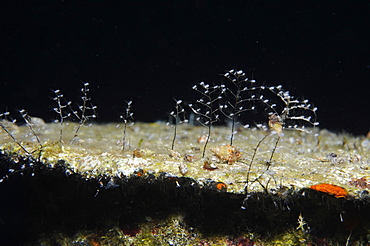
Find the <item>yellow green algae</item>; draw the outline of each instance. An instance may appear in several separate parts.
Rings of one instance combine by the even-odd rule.
[[[88,178],[100,175],[123,176],[128,176],[140,170],[155,175],[164,172],[169,175],[190,177],[200,183],[210,180],[226,183],[227,191],[233,193],[245,193],[246,179],[252,157],[258,143],[268,132],[256,129],[239,129],[235,136],[233,144],[241,153],[242,158],[233,163],[229,164],[219,159],[209,150],[213,147],[221,146],[229,144],[230,131],[227,127],[219,126],[213,127],[211,138],[203,159],[202,154],[204,143],[199,143],[198,139],[206,134],[206,128],[199,126],[194,126],[182,124],[178,126],[176,139],[173,151],[171,147],[174,131],[173,127],[160,123],[137,123],[129,128],[126,133],[125,151],[122,145],[123,134],[121,125],[115,123],[105,124],[93,124],[88,127],[83,127],[79,133],[77,138],[72,141],[76,124],[70,123],[63,128],[62,142],[58,141],[60,136],[60,125],[54,123],[40,124],[35,128],[42,145],[40,158],[42,162],[54,165],[59,160],[63,160],[68,163],[73,171],[84,175]],[[250,182],[260,176],[259,182],[255,182],[248,187],[248,191],[262,191],[264,186],[270,189],[276,189],[283,186],[298,189],[321,183],[327,183],[337,185],[347,189],[351,195],[356,196],[363,189],[350,184],[350,180],[363,178],[370,179],[368,172],[370,165],[370,140],[364,137],[354,137],[348,134],[336,134],[326,130],[312,129],[311,133],[295,131],[286,131],[280,138],[273,156],[270,166],[267,171],[267,164],[275,147],[278,135],[270,134],[259,146],[251,167],[249,178]],[[39,145],[27,126],[19,126],[11,125],[12,133],[25,148],[37,158],[40,149]],[[23,154],[21,149],[10,137],[7,133],[3,132],[1,136],[1,148],[5,151]],[[203,168],[206,162],[214,167],[207,169]]]
[[[138,225],[130,231],[121,228],[115,227],[103,233],[99,233],[91,231],[81,231],[71,236],[61,233],[54,233],[51,238],[50,235],[39,240],[39,245],[49,245],[56,241],[58,245],[72,245],[77,242],[87,245],[114,246],[127,245],[145,245],[149,246],[172,245],[181,245],[185,246],[200,245],[216,245],[220,246],[241,245],[283,245],[299,245],[303,246],[312,241],[309,236],[310,235],[300,230],[289,231],[269,241],[262,241],[259,236],[252,233],[247,233],[237,236],[230,236],[214,235],[210,237],[205,236],[195,228],[187,227],[182,216],[175,214],[164,220],[160,221],[156,221],[148,217],[145,223]],[[137,228],[141,229],[137,231],[133,231]],[[49,240],[53,237],[53,242]]]
[[[200,232],[193,228],[186,227],[181,215],[174,215],[165,220],[159,222],[151,219],[153,218],[147,218],[147,222],[139,225],[141,229],[136,235],[128,235],[127,231],[120,229],[122,228],[115,227],[104,233],[92,233],[92,231],[81,231],[72,236],[59,233],[55,233],[53,236],[54,240],[60,245],[71,245],[75,242],[84,243],[85,245],[118,246],[145,245],[150,246],[173,245],[181,245],[185,246],[200,245],[217,245],[221,246],[234,245],[232,243],[238,240],[238,238],[219,236],[214,236],[211,238],[204,237]],[[256,243],[260,240],[251,233],[249,233],[239,238],[239,240],[250,238],[254,240],[253,242]],[[49,238],[46,237],[38,241],[42,245],[49,245],[52,243]]]

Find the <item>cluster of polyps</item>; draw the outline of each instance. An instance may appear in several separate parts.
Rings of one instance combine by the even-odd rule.
[[[310,133],[305,127],[314,127],[320,124],[316,120],[316,115],[317,107],[315,107],[306,99],[297,99],[290,95],[290,91],[284,91],[281,85],[277,86],[265,87],[264,86],[260,87],[262,90],[271,92],[271,95],[277,97],[274,99],[268,99],[263,94],[263,99],[262,101],[265,106],[265,110],[268,112],[270,120],[272,120],[280,124],[282,127],[281,131],[284,129],[304,131]],[[280,134],[282,132],[276,131]]]
[[[282,135],[284,130],[295,130],[309,132],[308,127],[314,127],[319,124],[316,120],[316,114],[317,108],[312,105],[307,99],[299,99],[292,96],[289,91],[284,90],[281,85],[273,86],[256,85],[256,81],[252,79],[248,79],[242,70],[235,70],[233,69],[226,72],[224,76],[227,80],[220,85],[211,86],[203,82],[193,86],[193,90],[197,92],[200,97],[194,104],[189,104],[190,108],[196,116],[196,120],[202,125],[208,128],[208,133],[210,133],[212,124],[220,120],[222,115],[231,122],[230,146],[233,146],[233,139],[236,133],[236,123],[247,111],[253,111],[262,114],[266,114],[269,116],[266,120],[268,127],[261,123],[260,126],[275,133]],[[203,154],[209,140],[210,134],[207,134],[207,139],[204,147]],[[223,113],[220,116],[219,112]],[[253,119],[248,120],[253,122]]]

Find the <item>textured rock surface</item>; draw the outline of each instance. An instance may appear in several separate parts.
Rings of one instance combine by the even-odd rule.
[[[215,127],[203,159],[201,153],[204,143],[198,143],[206,130],[202,127],[195,127],[183,125],[179,126],[174,150],[170,150],[174,131],[171,127],[161,123],[143,124],[137,124],[131,126],[126,135],[126,150],[122,153],[122,130],[115,124],[94,125],[82,129],[75,144],[70,143],[75,125],[71,124],[64,129],[63,143],[59,143],[59,124],[45,124],[40,126],[37,131],[43,144],[40,161],[53,165],[59,160],[65,161],[73,171],[89,177],[96,177],[100,175],[127,176],[141,170],[157,176],[163,172],[173,176],[183,176],[191,178],[200,183],[209,180],[226,183],[228,192],[237,193],[244,193],[244,189],[251,159],[258,143],[268,133],[255,129],[240,129],[235,137],[233,146],[238,152],[234,155],[235,161],[230,162],[224,161],[234,157],[226,151],[221,159],[211,150],[223,148],[229,144],[230,130],[226,127]],[[249,185],[248,191],[263,191],[263,186],[275,189],[284,186],[300,189],[321,183],[328,183],[340,186],[347,189],[351,195],[357,196],[362,189],[350,181],[362,178],[368,178],[368,171],[370,167],[370,140],[365,138],[357,138],[342,134],[338,135],[324,130],[315,129],[311,134],[295,131],[286,131],[279,141],[268,169],[267,164],[272,154],[278,136],[271,134],[260,144],[252,164],[250,172],[250,182],[260,176],[259,181]],[[38,145],[27,127],[16,127],[14,133],[18,140],[37,158]],[[2,146],[3,150],[17,151],[18,146],[4,133],[2,137]],[[214,168],[204,168],[205,162]]]
[[[261,142],[249,169],[257,145],[268,133],[254,129],[240,129],[235,136],[232,149],[229,145],[230,131],[225,127],[215,127],[204,158],[202,154],[204,128],[184,125],[179,126],[175,145],[172,151],[173,128],[160,123],[146,124],[137,123],[127,130],[125,151],[122,152],[122,129],[115,124],[94,125],[82,129],[77,139],[72,143],[74,124],[64,127],[63,143],[59,142],[59,124],[41,124],[35,129],[41,141],[42,149],[27,127],[8,125],[16,139],[31,155],[26,154],[5,132],[1,136],[2,159],[0,187],[3,211],[9,211],[2,216],[2,237],[12,240],[22,238],[12,234],[21,228],[24,232],[24,241],[41,243],[45,245],[69,245],[75,243],[83,243],[90,245],[264,245],[283,243],[287,245],[306,245],[310,243],[345,244],[347,240],[365,243],[369,236],[369,216],[368,178],[370,142],[364,137],[353,137],[343,134],[339,135],[317,129],[311,134],[287,131],[280,138],[275,151],[278,135],[269,135]],[[326,194],[308,188],[321,183],[333,184],[345,188],[349,195]],[[228,158],[219,158],[221,155],[238,155],[235,161],[227,162]],[[245,195],[245,188],[249,171],[248,196]],[[212,149],[222,150],[216,156]]]

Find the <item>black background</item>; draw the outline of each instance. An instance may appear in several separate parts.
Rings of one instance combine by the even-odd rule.
[[[1,49],[0,78],[1,92],[0,107],[1,111],[26,108],[30,115],[50,120],[57,115],[53,112],[52,89],[61,89],[68,100],[78,101],[82,81],[90,83],[91,94],[94,104],[98,106],[99,122],[118,121],[126,100],[132,100],[136,121],[166,120],[174,104],[173,97],[193,101],[191,86],[202,80],[210,83],[222,81],[220,74],[231,68],[243,69],[249,77],[269,85],[283,84],[294,95],[307,97],[319,108],[318,117],[321,127],[336,131],[344,131],[363,135],[369,131],[370,112],[369,85],[370,58],[369,45],[369,1],[214,1],[208,0],[174,1],[80,1],[60,0],[56,1],[4,1],[1,5]]]

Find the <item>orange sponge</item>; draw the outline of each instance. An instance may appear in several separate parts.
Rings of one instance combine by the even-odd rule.
[[[309,188],[311,189],[326,193],[330,195],[334,195],[335,197],[340,198],[347,197],[348,193],[347,192],[344,188],[334,185],[328,184],[323,183],[323,184],[314,185]]]

